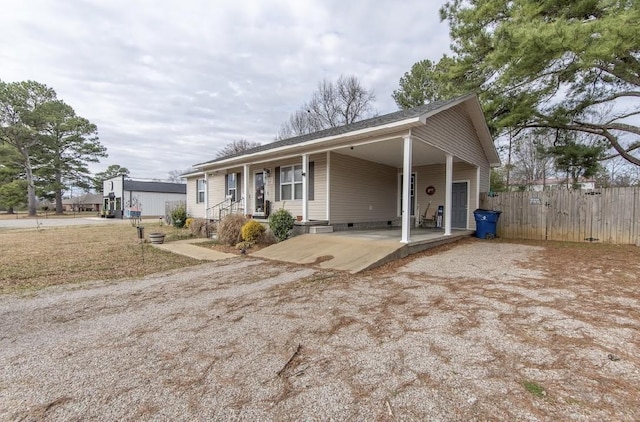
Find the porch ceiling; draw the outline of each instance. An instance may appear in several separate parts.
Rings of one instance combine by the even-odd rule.
[[[398,168],[403,167],[403,138],[395,139],[359,145],[347,146],[333,150],[338,153]],[[413,166],[418,166],[444,163],[446,158],[445,153],[441,150],[414,139],[413,144],[413,154],[412,156]],[[454,156],[454,161],[458,161]]]

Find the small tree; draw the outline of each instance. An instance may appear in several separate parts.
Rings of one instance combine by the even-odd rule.
[[[283,208],[282,208],[272,213],[269,217],[269,222],[270,228],[276,238],[280,241],[285,240],[292,229],[294,225],[294,218],[291,213]]]
[[[600,162],[604,154],[605,148],[602,142],[596,142],[589,144],[579,142],[575,133],[560,132],[555,145],[548,150],[549,154],[555,157],[555,163],[556,169],[565,172],[572,182],[572,188],[576,189],[580,187],[579,179],[594,177],[599,174],[602,169]]]
[[[15,180],[11,182],[0,186],[0,207],[6,208],[9,214],[13,214],[16,207],[21,206],[27,203],[27,184],[26,180]]]
[[[187,218],[186,205],[182,204],[177,207],[171,212],[171,217],[173,225],[177,228],[182,228],[185,226]]]

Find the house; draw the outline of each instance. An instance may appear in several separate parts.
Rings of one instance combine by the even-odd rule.
[[[190,216],[217,220],[227,212],[237,212],[264,219],[271,210],[283,207],[299,218],[301,226],[329,226],[333,230],[378,228],[398,225],[402,227],[400,241],[408,244],[412,225],[416,226],[423,217],[432,218],[441,205],[444,235],[450,235],[452,229],[476,229],[472,211],[479,207],[479,193],[489,191],[490,168],[501,164],[476,95],[470,94],[446,101],[441,101],[364,120],[351,124],[262,145],[241,153],[196,164],[193,172],[183,175],[187,180],[187,211]]]
[[[104,180],[103,185],[103,207],[105,217],[120,218],[159,216],[164,216],[167,203],[186,201],[186,185],[182,183],[152,182],[125,179],[123,175]]]
[[[89,211],[100,212],[103,201],[103,198],[101,194],[92,194],[88,193],[86,194],[70,198],[66,198],[62,200],[63,211],[68,212],[74,212]]]
[[[526,186],[526,190],[539,192],[553,190],[566,190],[573,189],[573,184],[570,178],[552,178],[550,179],[530,181]],[[584,190],[591,190],[595,189],[596,180],[592,179],[588,179],[580,177],[578,180],[579,189]]]

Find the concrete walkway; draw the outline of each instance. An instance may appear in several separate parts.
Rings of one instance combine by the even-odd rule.
[[[217,261],[238,257],[238,255],[216,251],[216,250],[199,246],[195,244],[198,243],[205,242],[209,239],[198,238],[194,239],[190,239],[171,242],[160,244],[150,244],[153,246],[163,250],[200,260]]]

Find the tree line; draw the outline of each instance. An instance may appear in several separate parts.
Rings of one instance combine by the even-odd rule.
[[[24,197],[26,192],[29,215],[36,215],[37,197],[51,197],[56,199],[56,212],[62,213],[62,192],[70,185],[89,187],[90,181],[88,164],[107,156],[106,149],[99,141],[97,127],[88,120],[76,114],[73,108],[58,98],[54,90],[41,83],[30,81],[7,83],[0,80],[0,204],[10,209],[24,202]]]

